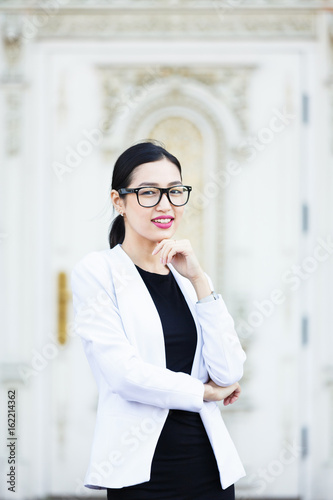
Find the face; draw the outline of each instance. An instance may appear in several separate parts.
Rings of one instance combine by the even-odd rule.
[[[125,198],[121,199],[116,191],[112,189],[111,196],[112,200],[117,207],[119,207],[124,214],[126,240],[138,242],[143,239],[156,243],[165,238],[171,238],[174,234],[180,223],[184,210],[185,206],[177,207],[171,204],[168,199],[166,194],[163,195],[159,203],[153,207],[143,207],[139,205],[136,193],[125,194]],[[133,171],[133,179],[128,188],[134,188],[142,186],[148,186],[155,182],[156,187],[168,187],[182,184],[181,176],[177,166],[165,158],[161,160],[140,165]],[[171,217],[171,224],[153,223],[151,219],[166,218]]]

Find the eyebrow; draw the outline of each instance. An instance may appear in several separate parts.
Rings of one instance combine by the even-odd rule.
[[[158,183],[150,182],[143,182],[139,184],[138,187],[143,186],[158,186]],[[172,181],[167,185],[169,186],[174,185],[178,185],[182,183],[182,181],[178,180],[176,181]]]

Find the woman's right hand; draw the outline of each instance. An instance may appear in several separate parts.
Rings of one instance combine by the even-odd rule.
[[[224,405],[226,406],[235,402],[238,400],[241,390],[241,388],[238,382],[226,387],[219,386],[214,382],[210,379],[207,383],[204,384],[204,395],[203,397],[204,401],[219,401],[224,400]]]

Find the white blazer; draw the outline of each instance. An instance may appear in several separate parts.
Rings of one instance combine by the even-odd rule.
[[[79,261],[72,270],[71,281],[73,296],[75,330],[82,340],[84,349],[99,390],[99,397],[95,429],[90,460],[84,481],[85,487],[97,489],[118,488],[149,481],[155,447],[170,409],[177,409],[199,412],[215,455],[223,490],[246,474],[235,447],[226,428],[217,403],[203,401],[204,384],[210,378],[219,385],[226,386],[240,380],[243,374],[243,364],[246,358],[234,327],[234,323],[220,294],[217,300],[197,304],[197,295],[191,282],[176,271],[172,264],[168,264],[189,306],[197,328],[197,345],[191,373],[175,372],[166,368],[165,349],[162,325],[158,312],[147,288],[132,260],[119,244],[111,249],[91,252]],[[212,290],[214,284],[205,272]]]

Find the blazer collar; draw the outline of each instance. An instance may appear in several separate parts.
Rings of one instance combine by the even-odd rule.
[[[174,267],[170,262],[167,266],[173,274],[177,282],[187,301],[194,302],[197,300],[195,291],[192,285],[189,280],[180,274]],[[123,250],[121,245],[119,242],[112,250],[113,252],[123,264],[128,266],[132,273],[137,277],[139,276],[142,282],[140,274],[136,268],[134,263],[127,253]]]

